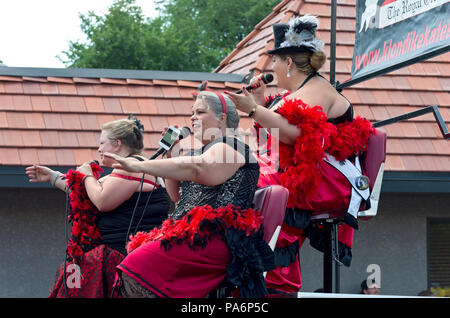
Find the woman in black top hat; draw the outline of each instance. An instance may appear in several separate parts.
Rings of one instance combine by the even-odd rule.
[[[318,71],[326,61],[326,56],[323,50],[324,43],[314,34],[320,24],[315,16],[306,15],[302,17],[293,18],[287,23],[278,23],[273,26],[274,40],[274,49],[267,52],[273,56],[273,71],[279,87],[287,90],[277,96],[265,96],[265,85],[258,76],[252,79],[251,84],[253,88],[250,94],[244,87],[242,95],[227,92],[238,108],[254,119],[259,143],[262,135],[267,136],[267,143],[258,147],[258,157],[261,168],[258,187],[279,183],[287,188],[290,193],[284,223],[276,247],[276,269],[268,273],[266,277],[267,287],[278,293],[296,293],[301,287],[301,278],[299,256],[299,250],[306,237],[315,237],[310,243],[321,249],[320,232],[313,228],[309,218],[315,212],[348,207],[351,187],[340,173],[332,170],[323,160],[327,154],[332,154],[337,160],[342,160],[362,150],[366,144],[372,130],[368,121],[358,118],[353,121],[353,111],[351,103],[334,88]],[[339,230],[341,261],[348,264],[351,257],[350,251],[352,240],[353,228],[344,223]],[[348,223],[356,228],[356,219],[348,218]],[[276,148],[279,144],[279,154]]]

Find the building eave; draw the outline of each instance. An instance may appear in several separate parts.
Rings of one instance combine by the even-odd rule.
[[[21,67],[2,67],[0,70],[0,76],[6,76],[49,77],[53,77],[72,78],[76,77],[87,78],[111,78],[118,79],[167,80],[205,81],[203,80],[218,82],[231,82],[240,83],[244,81],[244,75],[238,74],[195,72],[167,71],[139,70],[111,69],[83,68],[43,68]]]
[[[450,193],[450,172],[405,172],[385,171],[382,186],[382,193]],[[51,188],[50,183],[30,183],[26,174],[25,173],[25,167],[19,166],[0,166],[0,188]],[[67,167],[51,166],[50,168],[58,171],[65,172],[76,167]]]

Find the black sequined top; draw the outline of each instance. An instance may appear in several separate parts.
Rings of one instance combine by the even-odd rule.
[[[192,151],[187,155],[194,156],[198,156],[215,144],[221,142],[226,143],[244,156],[245,160],[245,164],[237,170],[233,176],[223,183],[215,186],[210,186],[190,181],[185,181],[181,182],[181,195],[177,205],[170,217],[176,220],[181,218],[193,208],[197,206],[208,205],[215,208],[232,204],[243,209],[252,208],[254,193],[256,189],[259,176],[259,165],[251,153],[249,146],[234,137],[222,137],[214,140],[200,149]]]

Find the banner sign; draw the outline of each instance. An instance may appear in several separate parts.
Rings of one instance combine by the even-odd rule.
[[[367,78],[379,75],[409,65],[450,50],[450,0],[357,0],[356,11],[356,19],[355,42],[351,75],[352,80],[363,77]]]

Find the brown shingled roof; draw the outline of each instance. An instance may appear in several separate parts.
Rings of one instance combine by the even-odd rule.
[[[142,74],[138,71],[85,69],[81,71],[66,69],[41,69],[0,67],[0,165],[25,166],[34,163],[59,166],[71,166],[95,159],[101,125],[107,121],[127,117],[130,112],[137,115],[144,125],[146,150],[149,155],[155,150],[162,129],[168,125],[188,125],[193,92],[201,82],[199,73],[181,72],[152,72]],[[437,104],[447,127],[450,120],[450,52],[431,59],[358,84],[342,91],[355,107],[355,113],[374,122],[431,105]],[[320,21],[319,36],[326,44],[325,51],[329,53],[331,11],[329,0],[284,0],[243,39],[232,53],[221,62],[215,72],[224,75],[241,74],[234,78],[208,79],[210,88],[219,91],[241,88],[243,76],[251,71],[258,73],[271,71],[271,58],[264,52],[273,47],[272,25],[277,22],[286,22],[293,16],[309,13],[317,15]],[[444,140],[433,115],[429,114],[384,127],[388,134],[386,171],[423,171],[450,172],[450,141]],[[350,77],[354,39],[355,19],[355,0],[339,1],[337,12],[337,43],[336,80],[342,82]],[[241,116],[241,128],[249,128],[252,122],[245,116]],[[324,66],[323,75],[328,76],[329,62]],[[276,93],[277,89],[273,84],[269,90]]]
[[[450,116],[450,52],[433,58],[366,81],[345,89],[343,93],[355,106],[355,113],[374,122],[413,111],[431,105],[437,105],[445,123],[449,128]],[[308,13],[317,15],[321,25],[316,34],[325,42],[325,51],[329,56],[330,44],[331,6],[329,0],[284,0],[274,8],[272,12],[256,26],[252,32],[237,45],[236,49],[223,60],[215,71],[219,73],[258,74],[271,71],[271,57],[264,52],[273,48],[272,25],[278,22],[287,22],[292,16],[300,16]],[[450,172],[450,140],[445,140],[432,114],[428,114],[384,127],[388,134],[386,171],[440,172]],[[344,82],[350,78],[355,31],[356,0],[346,0],[338,2],[337,13],[336,81]],[[325,77],[329,76],[329,60],[321,71]],[[270,87],[272,93],[278,91],[273,83]]]
[[[74,166],[96,159],[100,129],[105,122],[126,117],[131,113],[138,117],[145,127],[144,140],[146,154],[151,155],[155,151],[163,129],[169,125],[190,126],[190,118],[193,95],[202,80],[195,80],[197,73],[191,81],[172,79],[144,79],[126,78],[127,72],[123,71],[124,78],[88,77],[80,77],[69,69],[64,72],[64,76],[44,76],[50,69],[26,69],[2,68],[0,73],[35,74],[40,76],[10,75],[0,75],[0,165],[26,166],[34,163],[58,166]],[[210,80],[208,87],[215,91],[232,90],[242,87],[235,80],[243,77],[235,77],[233,82],[225,77],[216,81]],[[247,118],[243,118],[240,125],[245,129],[251,126],[251,121]],[[179,72],[180,78],[187,77],[185,73]],[[164,76],[166,72],[158,72]]]

